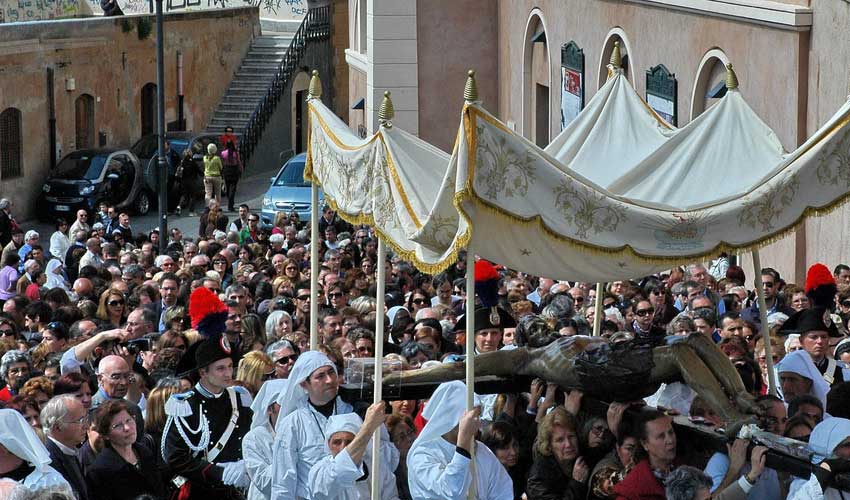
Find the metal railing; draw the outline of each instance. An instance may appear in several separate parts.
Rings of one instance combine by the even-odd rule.
[[[299,64],[306,53],[309,44],[329,40],[331,32],[331,5],[310,9],[296,32],[270,85],[265,95],[249,119],[240,139],[240,154],[244,163],[248,162],[256,147],[284,92],[299,69]]]

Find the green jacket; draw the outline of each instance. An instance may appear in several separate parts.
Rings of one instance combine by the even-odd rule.
[[[215,155],[212,156],[206,155],[204,157],[204,177],[221,177],[222,171],[222,163],[220,157]]]

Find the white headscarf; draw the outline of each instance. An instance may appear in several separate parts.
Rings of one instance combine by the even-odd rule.
[[[359,432],[363,424],[363,420],[355,413],[346,413],[329,417],[325,431],[325,434],[329,441],[333,434],[340,432],[348,432],[355,435]]]
[[[273,379],[264,382],[250,406],[253,412],[251,427],[252,429],[264,425],[271,427],[267,409],[274,403],[280,404],[282,413],[284,405],[283,401],[289,384],[289,379]]]
[[[449,432],[457,426],[466,409],[466,399],[467,389],[465,384],[460,381],[451,381],[440,384],[426,405],[422,413],[423,418],[427,420],[427,423],[411,447],[410,454],[418,446],[437,439],[442,439],[443,435]],[[474,406],[481,405],[479,398],[475,394],[474,399]]]
[[[305,405],[308,400],[308,396],[307,391],[300,385],[315,371],[325,366],[331,366],[336,373],[336,367],[325,354],[318,351],[307,351],[299,356],[292,369],[288,378],[289,383],[285,392],[284,400],[286,404],[281,410],[278,419],[278,427],[286,416]],[[276,430],[280,432],[279,426]]]
[[[388,309],[387,315],[390,323],[390,327],[392,327],[394,323],[396,317],[398,313],[402,310],[408,312],[409,317],[409,312],[406,307],[402,306],[394,306]]]
[[[11,409],[0,409],[0,444],[14,455],[32,465],[36,470],[29,475],[23,483],[28,487],[39,487],[57,484],[67,484],[57,472],[50,467],[51,459],[48,451],[31,426],[26,422],[21,414]]]
[[[788,354],[778,363],[777,373],[789,372],[797,374],[814,381],[810,390],[811,394],[820,399],[824,407],[826,406],[826,397],[830,387],[815,366],[810,355],[806,351],[801,349]]]
[[[57,258],[54,258],[47,262],[45,289],[60,288],[67,291],[65,283],[64,277],[61,273],[62,262]]]
[[[814,427],[809,439],[809,446],[816,454],[812,457],[812,462],[817,464],[824,460],[827,456],[831,455],[839,444],[850,436],[850,420],[843,418],[831,417],[824,420]]]

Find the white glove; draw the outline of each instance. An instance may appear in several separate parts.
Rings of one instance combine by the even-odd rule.
[[[222,463],[217,465],[223,468],[223,477],[222,479],[224,484],[234,486],[238,488],[248,488],[250,485],[250,479],[247,472],[244,460],[237,461],[239,462]]]

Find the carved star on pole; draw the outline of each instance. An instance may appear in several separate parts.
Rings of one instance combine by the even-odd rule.
[[[529,250],[525,248],[521,249],[521,254],[524,256],[530,256],[532,252]]]

